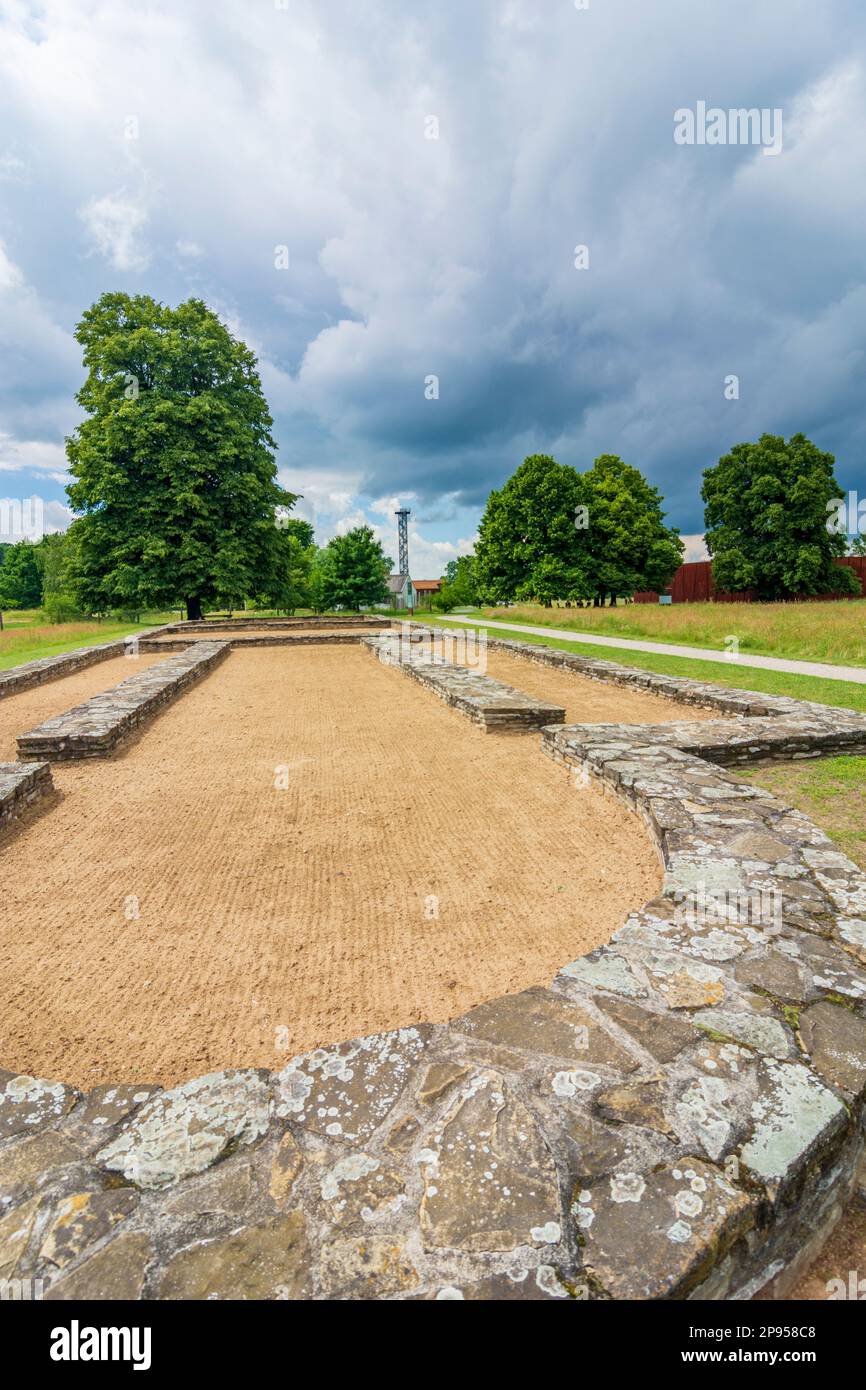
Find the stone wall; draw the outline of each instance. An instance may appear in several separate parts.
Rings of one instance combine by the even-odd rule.
[[[362,639],[364,646],[383,663],[398,668],[478,726],[485,733],[522,733],[564,720],[564,709],[515,689],[511,686],[480,673],[447,663],[426,660],[419,644],[403,643],[397,633],[380,637]]]
[[[0,764],[0,835],[39,804],[52,795],[54,788],[49,765],[43,762],[22,764]]]
[[[5,671],[0,671],[0,699],[68,675],[102,661],[123,654],[128,640],[142,641],[168,629],[155,627],[134,635],[131,639],[122,638],[92,647],[82,648],[22,664]]]
[[[863,715],[642,674],[646,688],[743,716],[739,720],[650,726],[562,725],[544,730],[543,749],[563,766],[563,796],[582,795],[589,784],[622,798],[641,815],[666,867],[661,896],[631,916],[609,944],[563,967],[549,986],[495,999],[444,1025],[422,1025],[317,1049],[270,1073],[255,1069],[219,1071],[164,1092],[143,1083],[103,1086],[82,1096],[59,1081],[0,1074],[0,1278],[42,1279],[46,1298],[578,1299],[747,1298],[763,1288],[782,1294],[831,1229],[851,1191],[862,1152],[866,1057],[866,878],[809,819],[758,787],[740,784],[719,763],[772,753],[810,754],[838,737],[854,748],[866,734]]]
[[[142,725],[207,674],[229,654],[229,644],[222,642],[198,642],[182,651],[121,682],[116,686],[93,696],[88,701],[46,721],[35,729],[20,735],[17,740],[19,758],[56,761],[109,756]]]

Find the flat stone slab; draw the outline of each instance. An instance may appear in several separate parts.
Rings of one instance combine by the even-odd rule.
[[[563,708],[536,698],[485,675],[447,663],[430,662],[413,653],[411,643],[401,642],[399,635],[389,637],[364,639],[364,645],[385,664],[397,667],[435,694],[449,706],[469,718],[485,732],[524,732],[563,722],[566,713]]]
[[[84,703],[46,721],[35,729],[21,735],[17,741],[19,758],[56,761],[108,756],[138,728],[212,670],[230,651],[229,643],[201,642],[128,678],[113,688],[95,695]]]
[[[268,1130],[271,1097],[262,1072],[249,1070],[214,1073],[189,1081],[148,1101],[116,1138],[96,1154],[96,1163],[108,1170],[120,1173],[129,1181],[144,1189],[162,1189],[211,1166],[231,1146],[253,1143]]]
[[[589,1279],[613,1299],[684,1298],[704,1277],[710,1265],[720,1262],[728,1248],[755,1223],[755,1200],[726,1180],[718,1170],[698,1159],[689,1157],[649,1173],[621,1173],[599,1189],[575,1191],[571,1210],[582,1244]]]

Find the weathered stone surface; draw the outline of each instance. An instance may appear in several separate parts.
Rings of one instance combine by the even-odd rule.
[[[638,1044],[648,1052],[660,1063],[669,1063],[675,1059],[686,1045],[700,1037],[700,1033],[688,1022],[681,1018],[668,1014],[656,1013],[623,1000],[606,998],[599,1001],[605,1013],[619,1026],[626,1030]]]
[[[233,1159],[198,1177],[187,1181],[168,1192],[161,1205],[161,1210],[174,1216],[193,1217],[205,1216],[216,1213],[232,1215],[242,1213],[248,1205],[252,1188],[251,1164]]]
[[[299,1145],[291,1131],[287,1131],[282,1137],[272,1160],[270,1173],[269,1188],[270,1195],[279,1206],[286,1202],[303,1167],[303,1156]]]
[[[563,1107],[559,1115],[569,1146],[569,1174],[573,1182],[583,1187],[588,1187],[599,1181],[633,1156],[627,1132],[606,1125],[576,1109]]]
[[[667,974],[651,973],[653,983],[670,1009],[693,1009],[720,1002],[725,996],[725,987],[721,972],[711,966],[693,963]]]
[[[40,1203],[40,1198],[36,1196],[15,1207],[0,1219],[0,1279],[14,1277],[19,1261],[26,1251]]]
[[[419,1217],[425,1247],[432,1249],[447,1247],[471,1251],[511,1250],[520,1245],[557,1245],[561,1237],[560,1208],[556,1171],[548,1149],[529,1111],[509,1093],[500,1076],[490,1072],[477,1072],[458,1089],[439,1126],[430,1136],[423,1153],[422,1169],[425,1185]]]
[[[697,1078],[680,1089],[674,1111],[680,1131],[689,1144],[698,1145],[711,1160],[718,1161],[730,1148],[736,1137],[739,1117],[736,1102],[737,1090],[728,1078],[716,1075],[705,1075]]]
[[[734,1240],[754,1223],[753,1199],[730,1184],[717,1169],[693,1157],[649,1173],[619,1174],[595,1190],[577,1191],[571,1208],[581,1239],[586,1269],[594,1283],[614,1299],[648,1299],[684,1297],[699,1283]]]
[[[39,1258],[61,1268],[82,1254],[86,1247],[102,1239],[112,1228],[126,1219],[137,1208],[139,1197],[129,1189],[97,1193],[87,1192],[77,1193],[62,1200],[43,1238]]]
[[[32,1133],[56,1124],[72,1107],[75,1102],[77,1093],[71,1088],[60,1083],[19,1074],[8,1080],[0,1093],[0,1141],[18,1134]]]
[[[411,1291],[419,1286],[420,1278],[417,1268],[403,1238],[396,1236],[367,1235],[356,1239],[330,1241],[322,1247],[318,1268],[319,1292],[325,1298],[365,1300],[383,1298]]]
[[[333,1048],[323,1049],[295,1058],[276,1077],[278,1094],[276,1113],[313,1132],[349,1141],[364,1140],[372,1134],[397,1102],[414,1067],[422,1058],[431,1029],[426,1027],[405,1029],[358,1040]]]
[[[773,950],[761,956],[738,962],[734,971],[736,980],[744,985],[763,990],[774,997],[787,1002],[805,1001],[809,996],[809,985],[806,972],[796,959],[777,950]]]
[[[9,763],[0,762],[0,833],[9,830],[15,822],[37,808],[42,809],[50,805],[55,793],[54,785],[50,767],[47,762]],[[0,673],[0,694],[2,694],[2,683],[3,673]]]
[[[400,1173],[370,1154],[356,1152],[340,1160],[324,1173],[320,1181],[321,1211],[324,1218],[333,1228],[346,1230],[379,1221],[398,1212],[404,1203],[405,1183]]]
[[[421,1124],[415,1115],[407,1115],[395,1124],[389,1133],[385,1141],[385,1146],[391,1153],[401,1155],[408,1153],[416,1141],[421,1132]]]
[[[862,1098],[866,1087],[866,1022],[847,1009],[825,1001],[811,1006],[800,1015],[799,1025],[801,1038],[815,1069],[824,1080],[852,1095]]]
[[[311,1290],[310,1255],[302,1211],[294,1210],[265,1225],[250,1227],[226,1238],[202,1242],[178,1253],[168,1263],[157,1289],[157,1297],[164,1299],[191,1300],[291,1300],[310,1296]]]
[[[604,1118],[617,1122],[636,1125],[654,1130],[672,1139],[676,1138],[676,1131],[665,1113],[665,1085],[656,1079],[606,1088],[594,1097],[599,1112]]]
[[[158,1095],[146,1104],[96,1156],[96,1162],[143,1188],[166,1187],[191,1174],[201,1172],[222,1157],[230,1148],[253,1143],[268,1131],[270,1095],[263,1072],[254,1070],[232,1070],[208,1074]]]
[[[46,1130],[34,1135],[20,1138],[16,1142],[0,1151],[0,1206],[15,1193],[26,1190],[39,1179],[46,1178],[57,1169],[69,1166],[80,1160],[81,1154],[77,1147],[53,1130]]]
[[[776,1197],[804,1170],[806,1162],[826,1149],[845,1127],[848,1113],[841,1101],[802,1064],[782,1062],[769,1058],[762,1062],[760,1070],[760,1093],[750,1109],[754,1126],[750,1137],[740,1150],[740,1160],[746,1172],[764,1183],[771,1197]]]
[[[491,1043],[559,1057],[579,1059],[581,1064],[602,1063],[626,1072],[637,1068],[637,1060],[621,1046],[587,1010],[555,991],[533,988],[514,995],[505,996],[477,1007],[450,1025],[455,1029]]]
[[[44,1296],[46,1300],[69,1301],[131,1301],[141,1299],[147,1267],[154,1255],[150,1239],[144,1233],[121,1233],[76,1268],[59,1277],[50,1277]]]
[[[756,1015],[748,1011],[737,1012],[730,1010],[708,1009],[694,1015],[696,1024],[708,1030],[747,1045],[766,1055],[783,1059],[795,1055],[796,1049],[789,1030],[778,1020],[771,1017]]]
[[[417,1100],[427,1104],[439,1101],[453,1085],[467,1075],[471,1068],[450,1061],[442,1063],[436,1063],[427,1068],[417,1091]]]
[[[563,967],[558,976],[580,981],[593,988],[632,998],[644,997],[647,992],[625,959],[605,947],[589,956],[583,957]]]
[[[88,1092],[71,1118],[70,1124],[75,1126],[76,1133],[91,1133],[95,1142],[104,1142],[107,1132],[123,1121],[161,1091],[161,1087],[133,1084],[101,1085]]]
[[[572,1295],[554,1266],[545,1264],[530,1268],[519,1267],[510,1273],[495,1274],[474,1282],[455,1284],[445,1284],[419,1297],[419,1301],[571,1301]]]

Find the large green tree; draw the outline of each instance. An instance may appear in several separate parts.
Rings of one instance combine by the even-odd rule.
[[[386,581],[390,565],[370,526],[361,526],[332,539],[323,552],[317,582],[321,586],[316,595],[318,604],[324,609],[346,608],[353,610],[386,602],[389,596]]]
[[[835,566],[834,559],[846,553],[847,536],[829,524],[834,501],[845,496],[834,475],[834,455],[820,450],[801,433],[789,438],[765,434],[755,443],[740,443],[703,474],[702,497],[705,503],[706,540],[713,564],[713,579],[718,590],[733,591],[755,588],[761,598],[770,600],[832,592],[856,592],[859,582],[850,568]]]
[[[595,584],[594,602],[598,605],[644,590],[660,591],[667,585],[682,562],[683,546],[676,529],[665,526],[661,495],[637,469],[623,462],[618,456],[606,454],[596,459],[591,469],[583,476],[588,514],[585,532]]]
[[[577,529],[578,509],[586,503],[585,487],[579,473],[545,455],[531,455],[522,463],[501,489],[490,493],[480,525],[474,568],[475,585],[482,601],[536,600],[548,605],[556,598],[573,599],[590,597],[593,591],[592,573],[583,530]]]
[[[94,612],[115,607],[156,607],[184,600],[190,619],[201,617],[204,605],[224,596],[251,595],[271,585],[282,555],[275,518],[279,509],[292,506],[296,498],[277,484],[271,421],[253,355],[201,300],[192,299],[172,309],[147,296],[108,293],[86,311],[75,333],[83,348],[87,378],[77,398],[87,417],[66,442],[72,482],[67,491],[78,518],[73,582],[82,605]]]
[[[0,609],[26,609],[39,607],[42,601],[43,583],[37,545],[26,540],[7,547],[0,570]]]
[[[643,589],[658,589],[667,584],[681,562],[683,546],[675,529],[665,526],[660,494],[638,471],[613,455],[601,455],[583,475],[547,456],[537,455],[527,458],[501,490],[492,492],[480,525],[474,572],[477,591],[484,601],[534,600],[548,606],[555,600],[604,603]]]

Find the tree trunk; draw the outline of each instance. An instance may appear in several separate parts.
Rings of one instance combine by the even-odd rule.
[[[198,596],[186,599],[187,617],[187,621],[201,621],[203,617],[201,600]]]
[[[611,598],[611,606],[617,606],[617,595],[612,593]]]

